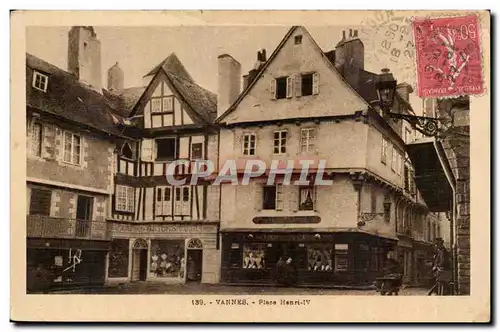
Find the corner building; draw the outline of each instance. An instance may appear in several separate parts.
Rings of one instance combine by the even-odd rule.
[[[275,183],[267,185],[267,176],[251,179],[249,185],[234,185],[227,183],[221,184],[221,235],[222,253],[221,282],[233,284],[275,284],[276,263],[281,256],[291,257],[297,272],[297,284],[302,285],[358,285],[371,283],[382,271],[388,251],[395,250],[405,266],[405,276],[410,282],[414,277],[413,237],[425,231],[426,205],[419,197],[412,180],[410,165],[405,163],[406,146],[404,138],[407,126],[411,137],[414,133],[409,125],[383,118],[372,102],[377,99],[375,84],[378,75],[364,70],[364,47],[355,30],[344,36],[333,51],[323,52],[304,27],[296,26],[291,28],[268,59],[264,50],[258,52],[257,61],[253,69],[243,77],[243,92],[235,91],[240,85],[240,64],[228,54],[219,56],[218,123],[221,127],[219,160],[237,159],[239,166],[244,160],[255,159],[263,161],[269,166],[274,159],[284,161],[306,159],[326,162],[325,178],[332,181],[332,185],[318,186],[312,182],[307,186],[294,186],[293,181],[299,179],[300,167],[293,170],[292,185],[283,184],[283,177],[277,177]],[[412,87],[404,84],[398,86],[395,109],[402,112],[413,112],[407,99]]]

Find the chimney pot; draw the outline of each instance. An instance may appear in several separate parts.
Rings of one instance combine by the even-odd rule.
[[[356,38],[358,37],[358,30],[354,30],[354,32],[353,37]]]
[[[262,49],[261,53],[262,55],[262,62],[266,62],[267,60],[266,53],[266,49]]]
[[[345,40],[346,38],[346,32],[344,29],[342,32],[342,40]]]
[[[352,34],[353,30],[351,29],[349,29],[349,38],[353,37],[352,36]]]

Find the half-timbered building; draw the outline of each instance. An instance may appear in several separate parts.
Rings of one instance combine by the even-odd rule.
[[[116,146],[115,165],[115,184],[112,211],[109,221],[113,236],[113,240],[109,263],[108,281],[141,280],[158,280],[168,282],[184,282],[189,279],[204,282],[217,282],[219,273],[218,228],[219,193],[217,187],[212,187],[202,180],[190,185],[192,176],[196,171],[196,160],[210,160],[217,162],[218,136],[213,123],[216,116],[216,96],[196,83],[173,52],[144,76],[145,87],[122,89],[123,72],[117,64],[108,70],[108,88],[105,93],[111,102],[115,104],[120,116],[126,117],[124,134],[130,138],[122,141]],[[174,185],[165,177],[169,172],[179,181],[186,181],[180,185]],[[183,160],[184,165],[170,169],[171,162]]]

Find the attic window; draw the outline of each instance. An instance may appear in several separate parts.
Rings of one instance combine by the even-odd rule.
[[[45,92],[47,91],[48,81],[48,76],[40,73],[41,72],[34,71],[33,78],[32,86],[36,89]]]
[[[303,43],[302,42],[302,35],[299,35],[295,36],[294,40],[296,45],[299,44]]]

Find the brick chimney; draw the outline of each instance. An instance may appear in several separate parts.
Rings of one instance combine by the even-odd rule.
[[[124,73],[117,61],[116,64],[109,68],[107,74],[107,78],[108,80],[107,85],[107,89],[111,91],[119,91],[123,90],[124,86]]]
[[[335,48],[335,66],[346,80],[354,87],[358,86],[359,72],[364,69],[364,46],[358,36],[358,30],[349,29],[349,35],[346,39],[346,31],[342,31],[342,38]]]
[[[241,77],[241,64],[228,54],[223,54],[218,56],[218,84],[217,107],[217,116],[222,115],[233,103],[237,98],[240,93]]]
[[[94,29],[92,26],[73,26],[68,33],[68,71],[77,77],[81,81],[87,84],[97,91],[101,93],[102,88],[101,65],[101,46]]]

